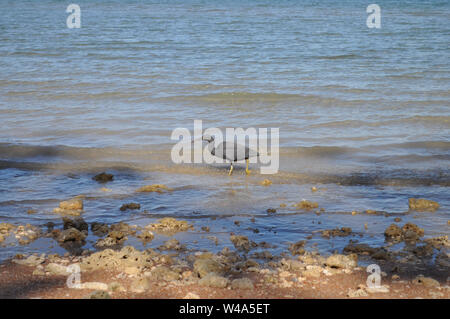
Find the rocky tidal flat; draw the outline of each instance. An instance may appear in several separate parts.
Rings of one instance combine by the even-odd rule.
[[[349,227],[339,227],[313,232],[303,240],[287,244],[276,253],[271,249],[277,246],[264,241],[256,241],[246,235],[224,230],[220,239],[210,234],[210,227],[179,218],[163,217],[145,225],[139,225],[122,222],[110,224],[99,222],[86,222],[84,218],[84,196],[79,196],[61,202],[53,212],[60,217],[60,221],[39,226],[0,223],[0,243],[3,247],[17,245],[26,246],[42,237],[48,239],[65,250],[64,254],[44,253],[18,254],[0,264],[0,296],[6,298],[257,298],[450,298],[450,265],[448,236],[425,237],[426,231],[415,224],[396,217],[380,236],[384,236],[384,243],[380,246],[372,246],[357,240],[365,235],[354,231]],[[220,250],[197,249],[190,247],[189,238],[183,242],[181,234],[198,233],[210,240],[211,246],[217,246],[220,240],[229,244]],[[337,238],[346,239],[349,243],[341,250],[329,254],[319,253],[315,247],[314,240],[318,236],[330,242]],[[327,212],[316,203],[303,200],[290,206],[309,214],[321,215]],[[411,211],[432,212],[439,208],[438,204],[424,199],[409,201]],[[381,286],[374,288],[367,281],[369,274],[365,268],[370,264],[379,264]],[[168,187],[158,184],[139,188],[138,192],[154,192],[161,194],[172,191]],[[73,272],[71,265],[76,265],[80,271],[80,283],[74,287],[68,288],[67,281]],[[125,213],[142,209],[137,202],[124,203],[120,210]],[[365,214],[369,216],[387,213],[374,211],[358,212],[352,211],[349,215]],[[141,244],[140,249],[128,244],[131,239]],[[86,249],[89,236],[98,238]],[[100,182],[111,180],[112,176],[101,175]],[[148,248],[157,238],[162,244]],[[235,220],[235,226],[241,227],[242,222]],[[278,210],[272,209],[268,214],[275,215]],[[255,223],[254,216],[247,223]],[[257,228],[248,228],[255,234]]]

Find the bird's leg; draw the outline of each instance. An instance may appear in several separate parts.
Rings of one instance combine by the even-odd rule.
[[[230,169],[228,175],[231,176],[233,169],[233,165],[231,161]]]
[[[249,165],[249,159],[246,159],[246,175],[249,175],[251,171],[251,170],[248,169]]]

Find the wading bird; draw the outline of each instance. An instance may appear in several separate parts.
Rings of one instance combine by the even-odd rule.
[[[233,142],[227,142],[225,141],[220,143],[216,146],[214,142],[214,136],[204,135],[201,139],[208,142],[208,149],[210,153],[214,156],[230,161],[230,169],[228,175],[231,175],[233,171],[233,162],[240,161],[246,159],[246,174],[249,175],[251,171],[249,169],[249,158],[260,156],[258,152],[244,145]]]

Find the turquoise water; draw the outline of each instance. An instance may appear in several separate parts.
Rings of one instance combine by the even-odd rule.
[[[245,234],[257,240],[273,241],[284,249],[288,242],[300,240],[319,229],[349,226],[364,236],[359,240],[378,245],[384,242],[382,232],[393,220],[389,217],[344,214],[353,210],[373,209],[402,214],[408,211],[408,197],[424,197],[438,201],[442,208],[434,214],[407,213],[404,217],[424,227],[427,235],[449,234],[450,138],[450,24],[450,4],[446,1],[380,1],[382,29],[369,29],[366,25],[368,3],[361,1],[184,1],[78,1],[82,13],[80,29],[67,29],[66,3],[59,1],[1,1],[0,30],[0,221],[39,224],[62,221],[50,211],[62,200],[80,194],[87,194],[85,220],[92,221],[146,223],[164,215],[186,218],[198,225],[211,224],[211,233],[222,239],[218,248],[230,244],[227,235],[231,231]],[[193,130],[193,119],[202,119],[204,127],[276,127],[280,129],[280,172],[272,176],[260,176],[256,165],[250,177],[245,177],[240,166],[229,179],[226,165],[175,165],[170,161],[171,131],[179,126]],[[317,201],[327,211],[320,216],[296,211],[291,205],[302,199]],[[135,195],[137,186],[162,182],[176,190],[168,194]],[[113,192],[105,193],[90,177],[104,170],[115,173],[115,181],[106,185]],[[193,247],[211,249],[213,243],[195,232],[181,235]],[[342,248],[349,238],[332,241],[314,238],[320,250],[329,251]],[[122,202],[137,201],[149,212],[122,213],[118,210]],[[247,229],[251,216],[257,216],[258,235]],[[25,247],[5,247],[0,253],[3,258]],[[268,177],[274,182],[269,188],[261,186],[259,181]],[[275,216],[267,216],[266,208],[278,208]],[[27,208],[38,209],[37,215],[27,215]],[[310,186],[316,186],[321,190],[312,194]],[[367,222],[373,226],[366,231],[362,226]],[[282,203],[289,205],[284,210],[277,207]],[[47,245],[34,243],[36,250]],[[242,220],[241,226],[235,226],[234,220]]]

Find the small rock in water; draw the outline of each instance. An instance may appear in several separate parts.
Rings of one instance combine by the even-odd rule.
[[[114,177],[112,174],[108,174],[105,172],[103,172],[93,177],[92,179],[100,183],[105,183],[111,181],[113,181]]]
[[[384,234],[387,240],[397,240],[401,239],[402,235],[402,231],[399,226],[397,226],[396,224],[392,224],[385,230]]]
[[[318,208],[318,204],[317,202],[313,202],[305,200],[303,200],[298,203],[294,205],[295,207],[306,210],[309,210],[313,209]]]
[[[136,236],[139,239],[145,244],[150,242],[154,239],[154,235],[151,231],[145,230],[144,229],[141,233]]]
[[[171,235],[175,233],[180,232],[186,231],[193,228],[193,226],[191,225],[186,221],[177,220],[177,219],[169,217],[159,219],[159,223],[147,225],[146,228],[165,234]]]
[[[290,251],[292,255],[303,255],[305,252],[304,246],[306,243],[306,241],[304,240],[300,241],[297,241],[299,242],[290,245],[289,247],[289,251]]]
[[[79,216],[83,211],[83,200],[80,198],[74,198],[69,200],[60,202],[59,207],[56,208],[52,211],[55,213],[66,215]]]
[[[338,228],[327,230],[322,230],[321,233],[322,237],[328,238],[333,237],[345,237],[351,234],[352,232],[352,228],[348,227],[341,227],[340,229]]]
[[[85,233],[81,232],[75,228],[70,228],[60,232],[57,241],[61,243],[70,242],[82,242],[84,241],[86,237]]]
[[[136,203],[126,203],[128,204],[124,204],[120,207],[120,211],[132,210],[136,210],[141,208],[140,204]]]
[[[409,209],[412,210],[424,212],[427,211],[432,212],[436,211],[439,207],[439,205],[437,202],[430,200],[422,199],[410,198],[409,201]]]
[[[162,193],[165,191],[171,191],[171,189],[166,186],[162,184],[155,184],[151,185],[147,185],[142,187],[137,190],[139,192],[153,192]]]
[[[270,180],[266,179],[264,179],[261,183],[261,185],[266,186],[268,186],[272,184],[272,182]]]
[[[255,246],[254,243],[251,243],[248,238],[249,237],[238,235],[231,235],[230,238],[230,240],[233,244],[237,250],[248,251],[251,249],[251,246]]]
[[[89,228],[88,225],[82,217],[78,217],[78,216],[73,218],[63,217],[63,228],[64,230],[72,228],[74,228],[87,234],[88,228]]]
[[[109,226],[105,223],[93,222],[91,225],[91,230],[94,234],[95,235],[101,237],[105,235],[109,232]]]

